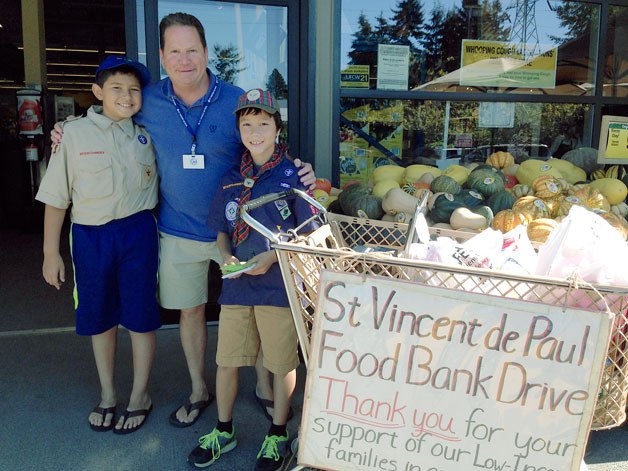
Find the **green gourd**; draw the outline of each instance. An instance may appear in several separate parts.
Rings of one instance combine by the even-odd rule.
[[[457,208],[464,207],[464,202],[455,199],[453,195],[444,193],[437,196],[434,201],[433,206],[430,212],[430,217],[434,223],[449,223],[452,212]]]
[[[486,201],[486,205],[491,208],[494,214],[506,209],[511,209],[516,200],[516,198],[511,192],[504,190],[498,192],[491,195]]]
[[[493,194],[505,190],[505,185],[504,181],[496,169],[490,167],[490,169],[478,167],[471,172],[465,183],[465,188],[473,189],[479,192],[486,198]]]
[[[338,197],[338,200],[343,213],[350,216],[374,219],[379,219],[383,216],[384,212],[381,205],[381,200],[372,194],[372,190],[369,185],[362,183],[356,183],[343,190]]]
[[[466,189],[462,189],[459,193],[454,196],[454,200],[455,199],[462,202],[464,206],[471,209],[484,204],[485,200],[481,194],[475,190]]]
[[[462,188],[460,184],[455,180],[451,177],[444,175],[440,175],[433,180],[430,186],[430,190],[434,193],[444,192],[445,193],[449,193],[455,195],[460,192]]]

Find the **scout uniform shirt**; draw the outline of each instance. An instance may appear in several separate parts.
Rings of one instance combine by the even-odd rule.
[[[232,305],[290,307],[278,263],[274,263],[264,275],[250,275],[244,274],[237,278],[223,280],[219,304]],[[233,169],[224,176],[218,189],[209,214],[208,223],[215,231],[227,233],[232,238],[238,208],[238,204],[243,188],[244,179],[238,169]],[[273,232],[284,232],[299,225],[313,215],[315,210],[302,198],[297,197],[284,200],[279,200],[262,206],[251,211],[250,215],[261,224]],[[291,161],[284,158],[280,164],[262,174],[252,188],[251,200],[266,194],[280,192],[292,188],[306,190],[300,182],[297,169]],[[247,237],[242,243],[232,250],[233,255],[241,261],[247,261],[258,254],[272,249],[270,240],[251,228]],[[301,229],[300,233],[310,232],[318,226],[311,221],[307,226]]]
[[[50,162],[36,197],[41,202],[60,209],[67,209],[72,202],[71,217],[72,222],[85,225],[102,225],[116,219],[121,219],[147,209],[152,209],[157,205],[158,183],[155,159],[151,140],[143,128],[134,124],[130,118],[114,121],[103,115],[101,106],[91,106],[86,117],[67,122],[64,127],[64,136],[59,151],[51,156]]]

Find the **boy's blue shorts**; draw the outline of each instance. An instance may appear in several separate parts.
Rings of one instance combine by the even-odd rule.
[[[72,224],[70,241],[75,279],[74,297],[76,313],[76,332],[80,335],[94,335],[102,333],[119,324],[131,331],[142,333],[155,330],[161,326],[157,295],[158,251],[158,233],[155,219],[151,212],[146,210],[122,219],[115,220],[100,226]]]

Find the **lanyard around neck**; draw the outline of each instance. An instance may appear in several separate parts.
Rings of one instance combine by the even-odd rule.
[[[203,109],[194,129],[193,130],[191,126],[185,117],[178,102],[175,100],[174,96],[171,96],[172,101],[179,116],[185,128],[190,134],[192,137],[192,143],[191,152],[194,156],[196,148],[197,133],[211,101],[218,88],[219,82],[218,78],[216,76],[215,83],[207,100],[205,101]]]

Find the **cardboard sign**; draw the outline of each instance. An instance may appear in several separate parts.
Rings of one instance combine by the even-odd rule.
[[[612,314],[602,314],[412,283],[388,278],[322,271],[309,362],[298,456],[300,464],[328,470],[453,471],[465,470],[560,471],[579,470],[596,400],[610,332]]]

